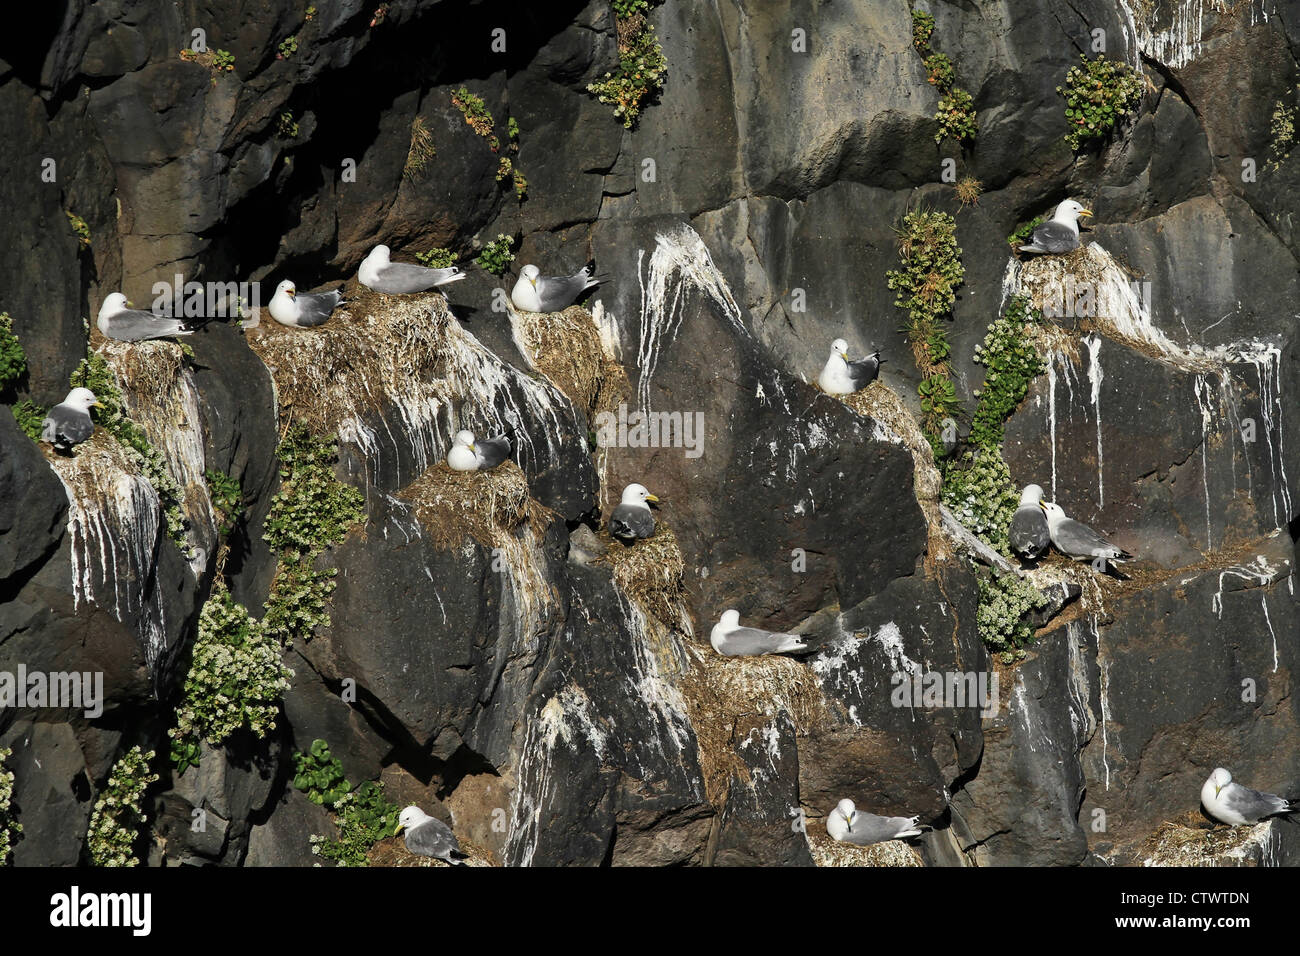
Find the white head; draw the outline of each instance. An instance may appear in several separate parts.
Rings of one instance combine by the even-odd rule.
[[[91,390],[83,387],[79,387],[71,390],[65,399],[63,404],[79,409],[84,412],[89,413],[90,408],[99,406],[97,399]]]
[[[373,248],[367,257],[367,260],[372,260],[377,265],[383,265],[388,263],[390,259],[390,250],[388,246],[384,244],[379,244]]]
[[[659,499],[640,484],[634,483],[626,486],[623,491],[620,504],[627,505],[638,505],[648,508],[648,502],[658,502]]]
[[[418,825],[430,817],[417,806],[411,805],[403,809],[399,816],[399,820],[398,831],[408,830]]]
[[[1048,502],[1039,500],[1039,507],[1043,510],[1050,526],[1054,526],[1067,518],[1066,514],[1060,506],[1053,502]]]
[[[848,346],[846,341],[842,338],[838,338],[831,343],[832,356],[837,355],[841,358],[847,360],[847,354]]]
[[[454,444],[473,448],[475,441],[475,436],[470,430],[461,430],[456,434]]]
[[[734,609],[730,609],[723,612],[718,625],[728,629],[732,629],[739,626],[739,611]]]
[[[294,281],[285,279],[277,285],[275,292],[276,297],[283,294],[292,299],[296,294],[296,287]]]
[[[1074,200],[1065,200],[1057,206],[1053,218],[1056,221],[1075,224],[1080,216],[1092,216],[1093,213]]]
[[[1035,484],[1030,484],[1023,489],[1020,498],[1020,505],[1036,505],[1043,500],[1044,492],[1041,487]]]
[[[116,314],[129,308],[129,303],[125,295],[119,292],[114,292],[105,297],[101,305],[98,315],[99,319]]]
[[[520,278],[527,281],[535,287],[540,276],[540,269],[535,265],[530,264],[523,266],[520,272]]]
[[[1232,777],[1229,771],[1223,768],[1216,768],[1211,775],[1208,782],[1214,787],[1216,798],[1220,792],[1232,782]]]
[[[851,826],[853,818],[856,812],[856,808],[853,801],[847,798],[841,800],[837,805],[834,812],[839,815],[844,819],[845,823]]]

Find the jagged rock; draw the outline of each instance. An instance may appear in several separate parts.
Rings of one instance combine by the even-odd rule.
[[[23,573],[48,557],[63,538],[67,509],[67,500],[59,481],[50,471],[39,449],[18,427],[11,415],[0,413],[0,586],[6,594],[12,594],[21,586]]]
[[[331,865],[329,861],[312,854],[311,836],[331,837],[336,829],[329,812],[323,807],[309,801],[305,795],[289,786],[271,807],[265,822],[253,825],[248,836],[248,850],[243,862],[244,866],[296,866]]]
[[[21,720],[12,725],[0,738],[0,747],[13,750],[5,764],[15,774],[11,805],[23,827],[21,837],[13,847],[12,863],[17,866],[75,866],[80,863],[88,824],[93,805],[91,784],[86,775],[83,757],[71,727],[67,723]]]

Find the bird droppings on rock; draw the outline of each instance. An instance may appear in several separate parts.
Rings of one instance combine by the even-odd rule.
[[[557,313],[511,312],[511,320],[522,352],[540,372],[590,418],[597,409],[597,400],[604,383],[605,363],[598,332],[589,312],[583,307],[575,305]]]

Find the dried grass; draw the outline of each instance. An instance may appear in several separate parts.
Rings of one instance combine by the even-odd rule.
[[[597,537],[607,547],[602,562],[612,566],[614,582],[625,595],[639,606],[646,616],[674,629],[682,629],[685,612],[684,560],[671,527],[656,515],[656,527],[652,537],[626,545],[610,536],[607,529],[602,529]]]
[[[590,418],[597,409],[607,363],[604,358],[598,332],[590,313],[582,306],[572,306],[559,313],[537,313],[515,310],[514,317],[518,337],[533,365]]]
[[[458,546],[468,536],[488,548],[501,547],[503,535],[512,535],[520,526],[527,524],[539,539],[555,516],[553,512],[530,497],[526,477],[514,461],[506,460],[496,468],[486,471],[456,472],[444,463],[436,464],[398,492],[397,498],[409,502],[422,528],[440,550]]]
[[[1270,824],[1266,822],[1249,827],[1206,826],[1196,812],[1190,811],[1176,822],[1165,821],[1142,843],[1138,853],[1143,866],[1215,867],[1232,866],[1257,866],[1258,862],[1248,857],[1249,851],[1258,846],[1263,854],[1269,839]]]
[[[814,828],[823,826],[821,821],[809,821],[808,844],[816,865],[823,867],[861,867],[894,868],[922,867],[924,864],[918,852],[905,841],[893,840],[861,847],[836,841],[827,834],[814,832]]]
[[[379,840],[366,854],[367,865],[371,867],[448,867],[452,865],[442,860],[418,855],[407,849],[402,835]],[[461,850],[467,857],[460,861],[459,865],[474,867],[487,867],[498,866],[490,850],[458,837],[457,841]]]

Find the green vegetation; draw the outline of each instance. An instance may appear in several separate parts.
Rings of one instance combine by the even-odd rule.
[[[237,524],[242,513],[242,491],[239,481],[218,470],[208,469],[205,474],[213,507],[217,513],[217,528],[219,535],[224,536],[229,534]]]
[[[290,35],[280,42],[277,49],[277,60],[283,60],[288,59],[294,55],[297,51],[298,47],[296,36]]]
[[[452,93],[452,103],[463,115],[466,123],[472,127],[479,136],[486,138],[493,137],[494,121],[482,98],[468,91],[466,87],[462,86]]]
[[[1011,481],[1010,471],[1001,455],[1000,448],[996,447],[978,447],[964,450],[943,468],[942,500],[963,525],[1000,553],[1009,555],[1008,527],[1019,500]]]
[[[1031,241],[1034,230],[1045,221],[1045,217],[1040,216],[1020,225],[1006,238],[1008,242],[1014,249]]]
[[[14,417],[22,431],[34,441],[39,441],[43,427],[44,418],[48,410],[31,400],[23,400],[16,404],[12,409]]]
[[[382,783],[366,782],[355,789],[345,777],[341,763],[331,755],[327,743],[317,738],[312,744],[309,753],[294,753],[295,774],[293,784],[313,802],[333,811],[339,839],[331,840],[314,835],[311,839],[313,853],[334,861],[340,866],[366,866],[366,853],[379,840],[395,835],[400,809],[386,799]]]
[[[304,21],[311,21],[315,16],[317,12],[316,7],[309,5],[306,9],[304,17]]]
[[[87,837],[87,847],[92,865],[103,867],[131,867],[140,864],[133,852],[145,820],[141,802],[147,787],[158,780],[158,775],[149,772],[149,763],[156,756],[152,750],[144,754],[137,745],[114,763],[105,787],[96,800],[90,819]]]
[[[27,370],[27,362],[25,351],[14,332],[12,320],[7,312],[0,312],[0,397],[11,395],[13,387],[21,381]]]
[[[338,456],[334,437],[313,437],[304,425],[292,424],[276,452],[281,462],[281,488],[272,499],[265,523],[264,540],[279,554],[279,562],[262,621],[267,633],[288,644],[300,637],[308,641],[317,628],[331,624],[326,601],[335,588],[335,568],[316,569],[315,562],[324,549],[343,540],[349,529],[365,517],[363,493],[337,480],[331,466]]]
[[[602,103],[614,105],[614,114],[628,130],[634,127],[643,109],[662,88],[667,61],[649,18],[650,0],[613,0],[617,26],[619,64],[614,71],[606,73],[602,80],[589,84],[587,88]]]
[[[422,117],[416,116],[412,122],[408,154],[403,170],[403,177],[409,180],[414,180],[423,172],[429,160],[436,155],[436,149],[433,142],[432,135]]]
[[[1027,614],[1044,606],[1047,600],[1032,584],[1012,574],[995,574],[980,581],[980,599],[977,608],[977,627],[983,641],[991,653],[997,654],[1005,665],[1025,657],[1023,647],[1032,642],[1034,631],[1032,623],[1025,618]]]
[[[507,129],[508,137],[511,142],[511,150],[517,152],[520,144],[518,142],[520,133],[519,126],[514,116],[507,117]]]
[[[982,345],[976,347],[974,360],[987,368],[984,386],[976,393],[979,401],[972,423],[970,441],[978,446],[990,448],[1001,445],[1005,423],[1025,396],[1033,379],[1044,371],[1045,367],[1036,350],[1026,337],[1027,327],[1041,323],[1041,313],[1031,307],[1027,296],[1018,295],[1013,297],[1004,313],[991,324]]]
[[[499,277],[504,274],[515,257],[511,249],[514,239],[504,234],[498,234],[497,238],[485,244],[481,252],[475,260],[479,267]]]
[[[277,122],[277,134],[283,138],[290,139],[296,139],[299,134],[299,126],[294,117],[292,111],[287,110],[280,112]]]
[[[235,59],[234,55],[224,50],[219,49],[213,52],[213,66],[218,71],[233,72],[235,68]]]
[[[1065,116],[1070,128],[1065,137],[1068,144],[1077,152],[1087,141],[1106,138],[1121,120],[1136,111],[1143,92],[1143,77],[1121,61],[1108,60],[1101,54],[1094,61],[1081,54],[1081,65],[1073,67],[1068,71],[1064,85],[1056,89],[1066,100]]]
[[[470,92],[462,86],[452,94],[452,103],[460,110],[466,121],[481,137],[485,138],[492,153],[498,153],[501,144],[494,131],[495,125],[491,112],[487,108],[482,98]],[[522,202],[526,198],[527,181],[521,169],[508,157],[499,157],[496,182],[514,188],[517,199]],[[507,131],[512,152],[518,152],[519,127],[514,118],[507,118]]]
[[[1265,168],[1272,171],[1278,170],[1296,144],[1296,122],[1297,106],[1289,106],[1280,100],[1276,102],[1270,125],[1270,156]],[[1300,95],[1300,86],[1296,92]]]
[[[445,247],[436,247],[424,253],[415,253],[415,259],[428,268],[448,268],[455,264],[458,256]]]
[[[289,687],[292,671],[281,661],[281,647],[277,640],[224,590],[214,591],[201,610],[197,637],[194,644],[190,668],[184,684],[182,702],[177,709],[177,724],[170,732],[172,761],[181,773],[199,763],[200,740],[216,747],[243,728],[262,738],[275,727],[282,696]]]
[[[9,749],[0,749],[0,866],[4,865],[17,835],[22,832],[22,826],[13,816],[11,805],[15,776],[13,772],[5,769],[3,763],[13,752]]]
[[[927,72],[927,80],[940,94],[935,118],[941,128],[935,136],[936,143],[941,143],[947,136],[961,143],[973,141],[978,131],[973,99],[967,91],[956,85],[956,75],[951,59],[946,55],[933,50],[929,43],[935,27],[934,17],[920,10],[912,10],[912,37],[914,47],[921,57]]]
[[[91,412],[97,424],[115,438],[136,460],[143,474],[158,494],[163,508],[169,536],[188,557],[189,549],[185,537],[186,522],[180,507],[183,492],[167,470],[163,457],[152,445],[143,429],[126,414],[125,400],[105,358],[100,353],[90,352],[73,373],[70,380],[71,387],[86,387],[94,393],[101,407]]]
[[[89,228],[86,222],[79,216],[70,211],[66,211],[66,215],[70,225],[80,244],[83,248],[89,248],[91,245],[91,236]]]
[[[945,448],[942,432],[945,420],[955,420],[960,408],[952,388],[946,327],[955,298],[955,290],[965,279],[955,235],[956,223],[952,216],[938,211],[919,210],[905,215],[899,235],[901,269],[887,272],[888,287],[896,292],[895,305],[907,311],[907,319],[903,327],[922,379],[919,389],[923,412],[922,427],[938,459],[943,456]]]

